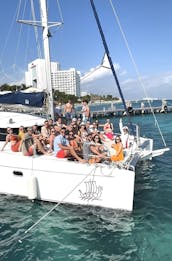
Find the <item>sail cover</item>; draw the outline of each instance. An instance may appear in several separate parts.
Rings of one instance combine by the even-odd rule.
[[[42,92],[26,93],[20,92],[19,91],[17,92],[8,93],[1,95],[0,96],[0,104],[19,104],[27,106],[40,107],[42,107],[44,104],[46,96],[46,93],[44,92]]]

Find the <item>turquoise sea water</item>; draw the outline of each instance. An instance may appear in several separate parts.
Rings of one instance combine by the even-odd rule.
[[[172,260],[172,232],[171,228],[172,216],[172,151],[168,151],[165,155],[155,158],[151,161],[146,161],[138,165],[136,172],[135,194],[134,201],[134,209],[132,213],[108,210],[98,208],[82,207],[67,205],[61,205],[33,229],[26,234],[25,231],[55,205],[49,203],[34,203],[20,198],[16,198],[9,196],[0,196],[0,260],[18,261],[23,260],[30,261],[37,260],[81,261],[110,261],[114,260],[151,261],[157,260],[166,261]],[[144,115],[132,117],[133,121],[139,124],[142,128],[141,134],[149,136],[154,138],[157,149],[162,146],[161,139],[151,115]],[[156,115],[168,147],[172,148],[172,113]],[[114,125],[117,126],[118,119],[113,118]],[[23,239],[21,243],[17,240]]]
[[[124,106],[122,102],[110,103],[112,102],[108,102],[106,103],[94,103],[90,104],[91,111],[108,110],[115,109],[124,109]],[[133,101],[132,100],[131,105],[133,109],[142,108],[141,103],[143,103],[145,108],[148,107],[150,107],[150,104],[153,107],[161,107],[163,103],[163,100],[157,99],[153,100],[148,102],[147,100],[141,100]],[[172,106],[172,100],[170,99],[166,99],[166,105],[168,106]],[[81,111],[82,105],[77,105],[79,106],[75,106],[76,112]],[[127,101],[126,104],[127,106]]]

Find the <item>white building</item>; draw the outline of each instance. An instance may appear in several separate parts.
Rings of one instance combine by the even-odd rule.
[[[51,62],[52,83],[52,87],[54,90],[58,90],[61,92],[65,92],[66,94],[70,94],[78,96],[80,96],[80,73],[75,70],[77,69],[71,68],[70,70],[62,71],[61,72],[59,63],[53,62]],[[45,60],[43,59],[37,59],[32,62],[28,64],[28,70],[25,74],[25,82],[27,87],[35,87],[39,90],[41,91],[46,89],[46,79]]]
[[[25,78],[26,86],[29,87],[35,87],[39,90],[41,91],[46,89],[47,88],[46,83],[47,82],[46,79],[45,61],[44,59],[43,59],[37,59],[32,62],[28,64],[28,70],[29,71],[25,72]],[[51,62],[51,71],[54,72],[58,71],[59,69],[59,63],[53,62]]]
[[[76,96],[80,97],[81,92],[80,89],[80,73],[73,68],[71,68],[71,69],[63,71],[59,70],[61,71],[52,72],[52,86],[54,89],[55,90],[59,90],[60,92],[64,92],[67,94],[75,95]]]

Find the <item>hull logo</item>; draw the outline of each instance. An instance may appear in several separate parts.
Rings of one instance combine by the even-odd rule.
[[[90,181],[83,182],[85,183],[85,192],[81,192],[83,191],[79,190],[81,200],[99,200],[102,194],[103,188],[102,186],[97,186],[96,181],[94,181],[90,180]]]

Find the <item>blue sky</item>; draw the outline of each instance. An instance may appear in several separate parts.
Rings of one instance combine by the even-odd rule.
[[[124,95],[126,99],[138,99],[144,97],[172,98],[172,93],[171,89],[172,83],[172,0],[159,1],[141,0],[111,0],[120,20],[131,50],[140,73],[141,85],[137,78],[137,75],[133,66],[118,26],[109,0],[94,0],[109,47],[111,57],[115,66]],[[91,75],[83,80],[81,85],[82,89],[92,93],[111,94],[114,96],[119,96],[115,83],[110,71],[102,68],[95,70],[100,64],[104,53],[103,46],[93,14],[89,0],[59,0],[64,21],[64,25],[55,32],[51,32],[53,36],[50,40],[51,52],[52,61],[58,61],[61,65],[61,69],[68,69],[74,67],[83,75],[92,71]],[[0,16],[1,21],[0,36],[0,83],[9,82],[20,82],[24,77],[24,73],[27,69],[27,64],[38,57],[34,36],[33,29],[26,25],[21,27],[15,20],[19,0],[8,0],[1,1]],[[60,17],[57,5],[57,0],[49,0],[50,21],[59,21]],[[21,19],[25,0],[22,0],[19,18]],[[29,12],[27,11],[24,17],[28,20],[30,17]],[[26,11],[29,5],[27,0]]]

